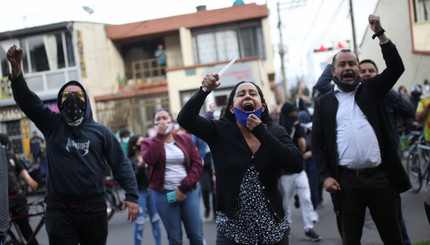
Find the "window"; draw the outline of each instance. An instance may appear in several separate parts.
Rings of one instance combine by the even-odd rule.
[[[25,56],[23,60],[23,68],[25,73],[32,73],[44,71],[54,71],[62,68],[75,66],[76,65],[73,51],[72,38],[68,32],[58,32],[29,37],[21,40],[21,45],[24,51]]]
[[[430,21],[430,0],[414,0],[413,2],[414,6],[415,16],[415,22],[419,22]]]
[[[11,148],[12,152],[16,154],[20,154],[24,152],[23,144],[22,139],[20,121],[18,120],[14,121],[5,122],[6,126],[6,131],[9,137],[9,139],[11,143]]]
[[[199,64],[210,63],[220,61],[225,61],[237,57],[246,57],[259,56],[263,58],[265,57],[263,39],[261,26],[259,21],[251,21],[253,22],[248,22],[219,26],[208,28],[203,28],[192,30],[194,55],[195,63]]]

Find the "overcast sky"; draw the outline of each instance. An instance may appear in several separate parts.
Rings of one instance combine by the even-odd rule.
[[[0,32],[65,21],[85,21],[112,24],[120,24],[140,21],[195,12],[198,5],[206,5],[208,10],[230,7],[235,0],[158,0],[154,1],[142,0],[121,0],[117,1],[95,0],[17,0],[6,8],[4,8],[0,17]],[[267,4],[270,12],[271,36],[274,51],[278,53],[279,41],[279,32],[277,28],[277,17],[276,5],[277,1],[281,2],[281,16],[284,45],[287,51],[287,65],[288,75],[293,77],[308,72],[305,68],[309,51],[323,45],[330,45],[335,42],[351,39],[352,35],[349,11],[349,0],[243,0],[246,3]],[[367,18],[374,10],[378,0],[353,0],[353,4],[357,39],[360,43],[365,30],[368,27]],[[287,3],[300,1],[304,3],[302,7],[289,8]],[[94,11],[91,15],[84,10],[82,6],[86,6]],[[275,60],[275,67],[279,66],[279,56]]]

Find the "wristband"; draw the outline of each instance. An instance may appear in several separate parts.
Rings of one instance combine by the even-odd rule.
[[[382,27],[381,30],[378,32],[374,34],[373,33],[372,39],[376,39],[374,38],[381,36],[385,31]]]

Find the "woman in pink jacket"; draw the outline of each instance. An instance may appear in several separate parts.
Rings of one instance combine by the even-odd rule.
[[[202,222],[200,216],[199,206],[200,190],[197,184],[202,173],[202,162],[199,154],[189,134],[176,134],[173,132],[174,124],[171,113],[166,109],[161,109],[154,112],[154,123],[157,134],[155,137],[146,138],[142,143],[142,155],[145,162],[148,166],[149,180],[149,188],[153,195],[156,202],[157,209],[168,235],[169,244],[182,244],[182,222],[191,244],[203,244]]]

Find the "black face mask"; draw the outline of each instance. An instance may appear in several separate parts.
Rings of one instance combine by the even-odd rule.
[[[334,76],[333,79],[333,80],[337,86],[341,88],[343,91],[350,92],[354,90],[358,85],[361,81],[360,77],[359,77],[351,84],[352,83],[340,82],[338,78]]]
[[[68,98],[62,102],[62,108],[61,112],[62,116],[66,119],[67,123],[71,126],[79,126],[82,122],[84,118],[85,111],[86,105],[82,100],[78,98],[74,95],[73,95]]]

